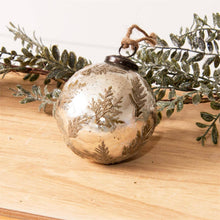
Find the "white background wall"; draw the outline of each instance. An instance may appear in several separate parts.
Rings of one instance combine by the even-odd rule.
[[[148,32],[154,32],[163,38],[168,39],[169,32],[177,33],[182,25],[184,27],[192,25],[193,13],[196,13],[203,17],[206,13],[210,19],[213,12],[220,12],[220,0],[131,0],[38,0],[18,0],[4,1],[0,0],[1,4],[0,19],[0,46],[5,46],[8,50],[15,49],[21,49],[20,42],[14,42],[11,32],[10,34],[6,27],[10,21],[25,28],[26,32],[30,34],[35,30],[38,36],[41,36],[46,45],[56,44],[62,49],[66,48],[75,52],[79,55],[84,56],[94,62],[102,62],[105,56],[111,54],[117,54],[120,42],[130,25],[135,23],[139,25]]]

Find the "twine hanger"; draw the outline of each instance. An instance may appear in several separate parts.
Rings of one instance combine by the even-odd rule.
[[[129,48],[130,45],[132,47],[130,48],[134,51],[131,55],[127,56],[130,57],[134,55],[138,49],[139,47],[139,43],[142,41],[146,41],[144,42],[151,44],[149,45],[155,46],[157,42],[156,39],[157,37],[155,33],[151,33],[149,36],[143,29],[141,29],[138,25],[134,24],[133,25],[129,27],[126,36],[122,39],[121,43],[121,47],[119,49],[119,53],[121,56],[121,49],[125,49]],[[144,37],[140,38],[135,40],[130,38],[130,37],[132,33],[133,29],[137,29],[140,32],[144,34]]]

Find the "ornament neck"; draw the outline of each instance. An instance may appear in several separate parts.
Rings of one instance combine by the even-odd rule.
[[[109,55],[111,56],[106,56],[105,61],[107,63],[111,65],[113,65],[123,69],[128,70],[138,71],[138,66],[131,60],[127,58],[120,55]]]

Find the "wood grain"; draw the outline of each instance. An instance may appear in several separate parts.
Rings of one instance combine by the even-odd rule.
[[[19,104],[19,98],[12,97],[12,92],[7,88],[14,88],[16,84],[22,84],[29,88],[32,83],[23,81],[21,76],[12,72],[0,81],[0,207],[2,208],[62,219],[176,219],[220,219],[220,146],[213,146],[209,140],[205,148],[194,140],[203,131],[195,126],[195,121],[201,121],[199,111],[209,111],[208,104],[201,104],[197,106],[187,105],[180,113],[176,113],[169,119],[164,118],[162,122],[156,129],[153,136],[147,145],[153,147],[148,153],[136,159],[116,165],[106,166],[88,162],[74,155],[65,145],[58,129],[54,118],[38,111],[38,103],[32,103],[24,105]]]

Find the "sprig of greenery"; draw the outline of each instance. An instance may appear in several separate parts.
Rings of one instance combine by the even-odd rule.
[[[213,24],[209,25],[206,15],[203,19],[196,14],[194,16],[193,23],[190,28],[181,28],[179,34],[170,33],[171,46],[163,39],[158,36],[157,39],[158,44],[154,47],[144,44],[133,59],[139,67],[139,72],[148,82],[151,86],[157,102],[158,110],[158,124],[162,117],[162,111],[166,111],[167,117],[170,117],[175,111],[180,112],[183,108],[185,104],[196,104],[207,102],[211,102],[211,108],[219,111],[220,99],[220,56],[219,51],[220,29],[220,13],[212,13]],[[41,39],[38,40],[34,32],[33,39],[27,35],[24,29],[10,23],[9,31],[13,33],[15,40],[20,39],[23,47],[20,55],[15,51],[8,52],[5,47],[2,47],[0,54],[2,62],[0,65],[0,74],[4,75],[11,71],[17,71],[25,73],[24,80],[36,81],[40,74],[47,76],[44,82],[45,86],[52,80],[57,81],[57,88],[50,92],[45,88],[42,94],[40,87],[33,85],[31,93],[18,85],[13,95],[25,97],[21,102],[22,104],[35,101],[40,101],[40,109],[44,109],[48,105],[54,106],[60,92],[59,88],[77,71],[90,63],[89,61],[82,57],[77,58],[74,52],[69,52],[65,50],[61,53],[55,44],[49,48],[44,45]],[[199,128],[208,128],[203,135],[196,139],[204,144],[208,133],[211,131],[213,144],[217,144],[219,135],[216,124],[220,116],[219,114],[215,115],[202,112],[201,116],[205,121],[210,120],[211,124],[207,125],[199,122],[196,123]],[[176,91],[181,91],[181,95]]]
[[[170,33],[170,39],[173,45],[171,46],[163,39],[157,37],[158,44],[154,47],[144,44],[133,59],[139,66],[139,72],[148,82],[151,86],[157,101],[158,111],[158,119],[162,119],[162,112],[165,108],[167,117],[170,117],[173,113],[175,109],[179,112],[183,109],[184,105],[191,103],[196,105],[202,102],[208,102],[217,103],[216,106],[220,101],[220,58],[219,51],[220,29],[220,13],[213,13],[213,26],[209,25],[207,17],[201,18],[196,14],[194,14],[193,24],[190,28],[186,28],[184,34],[182,26],[179,33],[179,34]],[[216,120],[213,120],[213,124],[209,126],[216,128]],[[207,133],[201,138],[203,144]],[[177,91],[181,91],[181,95],[177,95]],[[212,142],[215,144],[218,142],[214,141]],[[218,139],[218,134],[215,138]]]
[[[2,47],[0,51],[0,57],[3,62],[0,65],[0,73],[4,77],[7,73],[12,71],[17,72],[22,72],[27,74],[22,78],[25,80],[36,81],[39,77],[39,75],[45,75],[46,77],[43,84],[47,85],[52,80],[50,79],[57,81],[57,88],[50,92],[48,92],[47,87],[44,88],[44,93],[41,92],[40,87],[33,85],[31,92],[26,90],[19,85],[17,86],[17,90],[13,90],[15,96],[19,96],[26,97],[19,103],[24,104],[30,102],[38,101],[41,103],[39,109],[45,110],[45,106],[52,105],[54,110],[55,104],[55,100],[57,99],[60,92],[59,88],[66,81],[77,71],[90,63],[89,61],[82,57],[77,57],[74,52],[69,52],[65,50],[61,53],[56,45],[54,45],[49,48],[44,45],[41,38],[38,40],[34,32],[33,35],[33,39],[27,35],[24,29],[19,26],[16,27],[11,21],[10,23],[9,31],[13,33],[15,40],[20,39],[23,47],[21,50],[21,54],[19,54],[15,51],[7,51],[5,47]]]
[[[56,44],[49,48],[44,45],[41,39],[38,40],[34,32],[33,36],[33,40],[26,34],[24,29],[19,26],[16,27],[13,23],[10,23],[9,31],[13,33],[15,40],[20,39],[23,47],[21,50],[22,54],[19,54],[15,51],[8,52],[4,46],[0,52],[0,56],[3,61],[0,65],[0,74],[5,74],[11,71],[17,71],[27,73],[24,78],[25,80],[30,79],[30,81],[34,81],[38,78],[39,74],[46,75],[45,84],[49,83],[51,79],[56,80],[59,86],[66,81],[77,71],[90,63],[89,61],[82,57],[77,58],[74,52],[69,52],[65,49],[61,54]]]
[[[200,114],[203,120],[207,122],[213,122],[209,125],[203,123],[197,122],[196,125],[201,128],[207,128],[207,129],[202,136],[197,137],[196,141],[201,141],[202,145],[204,146],[207,134],[211,129],[211,133],[212,141],[215,145],[216,144],[218,143],[219,133],[218,135],[218,130],[216,124],[218,118],[220,123],[220,113],[216,115],[211,114],[206,112],[201,112]],[[210,105],[212,109],[216,110],[220,110],[220,103],[215,102],[211,102]]]
[[[22,104],[24,104],[36,101],[40,101],[41,104],[39,106],[39,112],[42,108],[45,112],[46,107],[49,105],[51,106],[52,104],[52,114],[54,115],[55,112],[56,102],[61,92],[61,90],[57,88],[53,89],[52,91],[48,91],[47,84],[44,88],[44,92],[42,92],[40,86],[33,85],[32,88],[31,92],[25,89],[20,85],[18,85],[17,84],[16,89],[9,88],[15,93],[13,95],[17,97],[25,97],[19,102]]]

